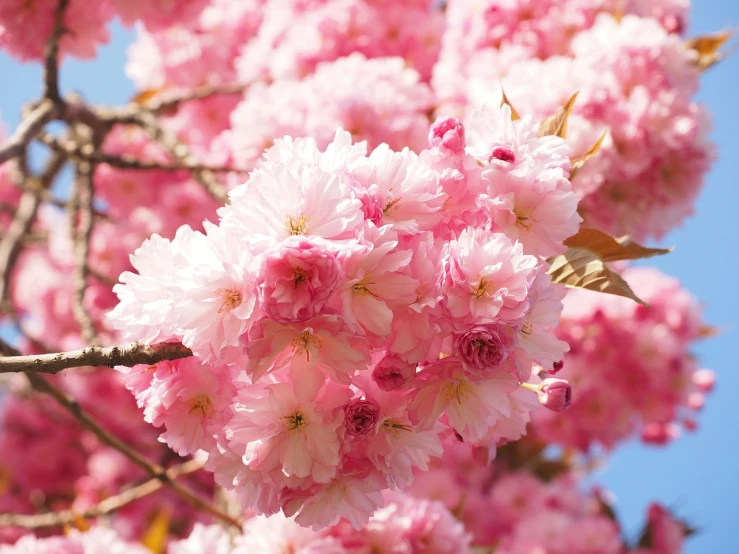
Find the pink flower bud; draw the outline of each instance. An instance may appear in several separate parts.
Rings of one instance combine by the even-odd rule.
[[[489,161],[495,159],[511,163],[515,162],[516,158],[515,154],[511,148],[503,147],[495,147],[490,156]]]
[[[708,369],[700,369],[693,374],[692,378],[693,382],[699,390],[706,393],[711,392],[714,387],[715,383],[715,373]]]
[[[375,429],[379,419],[380,407],[374,400],[368,400],[355,399],[344,405],[345,421],[345,425],[347,432],[350,436],[361,436],[369,434]]]
[[[375,367],[372,374],[373,379],[381,390],[386,391],[392,391],[400,388],[412,379],[416,372],[416,366],[408,363],[395,356],[387,355]]]
[[[455,335],[453,345],[454,351],[462,361],[467,370],[484,371],[490,370],[504,362],[508,356],[509,346],[494,326],[477,326],[465,332]]]
[[[642,431],[641,438],[646,443],[654,445],[666,445],[672,440],[678,438],[680,435],[680,429],[675,423],[665,423],[653,422],[646,425]]]
[[[572,401],[572,388],[568,381],[561,379],[553,378],[549,378],[542,381],[538,394],[540,403],[552,411],[560,412],[566,410],[570,405]]]
[[[455,153],[459,153],[463,151],[466,145],[465,132],[463,124],[457,118],[449,117],[439,117],[432,126],[429,133],[429,142],[432,147],[443,147]]]

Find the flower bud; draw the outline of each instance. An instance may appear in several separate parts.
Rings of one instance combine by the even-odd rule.
[[[489,161],[495,159],[506,162],[511,163],[515,162],[516,158],[515,154],[511,148],[503,147],[496,147],[492,152],[490,156]]]
[[[373,379],[381,390],[386,391],[392,391],[400,388],[411,380],[416,372],[416,366],[408,363],[398,357],[390,355],[386,355],[375,367],[372,374]]]
[[[641,438],[645,443],[655,445],[665,445],[680,436],[680,429],[675,423],[666,423],[652,422],[647,424],[642,431]]]
[[[380,407],[374,400],[367,400],[355,399],[344,405],[345,421],[345,425],[347,432],[350,436],[361,436],[370,434],[376,427],[379,420]]]
[[[463,333],[455,334],[453,346],[455,352],[462,361],[466,369],[476,371],[488,371],[503,363],[508,356],[509,345],[494,326],[477,326]]]
[[[570,405],[572,401],[572,388],[568,381],[562,379],[548,378],[541,383],[538,393],[538,397],[541,404],[553,411],[560,412],[566,410]]]
[[[455,153],[459,153],[463,151],[466,145],[464,125],[456,118],[450,117],[439,117],[432,126],[429,133],[429,142],[432,147],[443,147]]]

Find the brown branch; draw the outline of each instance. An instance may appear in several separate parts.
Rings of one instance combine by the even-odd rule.
[[[169,94],[165,91],[150,101],[143,102],[139,105],[148,111],[155,112],[167,111],[177,108],[183,102],[206,99],[213,96],[224,95],[232,95],[241,94],[245,92],[249,85],[241,83],[231,83],[219,85],[204,85],[191,90],[177,92]]]
[[[75,264],[73,273],[74,295],[73,293],[72,311],[80,327],[81,335],[86,342],[97,343],[97,335],[92,317],[84,304],[89,272],[89,260],[90,242],[94,223],[93,206],[94,190],[93,181],[94,165],[87,161],[82,161],[77,164],[77,184],[76,191],[78,206],[77,212],[78,218],[76,232],[73,227]]]
[[[153,478],[145,482],[127,489],[118,494],[105,499],[95,505],[81,511],[69,509],[57,512],[38,514],[20,514],[10,513],[0,514],[0,527],[19,527],[29,529],[36,529],[62,526],[75,523],[79,518],[90,519],[114,512],[125,506],[154,493],[163,487],[164,483],[159,478]],[[180,476],[192,473],[202,468],[201,464],[193,459],[179,465],[169,468],[166,472],[168,479],[173,480]]]
[[[40,196],[37,190],[29,190],[22,194],[17,211],[9,227],[0,244],[0,304],[8,298],[10,281],[10,274],[21,249],[24,238],[29,232],[35,218],[40,202]]]
[[[146,345],[138,343],[134,343],[123,346],[102,347],[96,346],[90,346],[79,350],[37,355],[13,355],[0,358],[0,373],[17,372],[32,372],[50,374],[55,374],[68,368],[92,366],[105,366],[109,367],[122,366],[131,367],[138,364],[152,365],[165,360],[173,360],[192,356],[192,351],[179,343],[161,343],[153,345]]]
[[[155,117],[149,113],[141,113],[136,117],[136,121],[147,133],[150,137],[158,142],[177,160],[185,165],[194,165],[198,163],[193,159],[185,144],[179,141],[175,135],[169,132],[159,125]],[[229,199],[225,188],[215,177],[211,171],[203,169],[192,171],[193,178],[201,184],[204,188],[212,197],[220,202],[225,202]]]
[[[65,32],[63,24],[64,15],[70,0],[59,0],[54,13],[54,24],[52,33],[46,43],[45,48],[44,83],[45,84],[44,97],[49,99],[55,103],[60,101],[58,72],[59,66],[59,44],[63,33]]]
[[[223,166],[214,166],[202,164],[167,163],[142,160],[125,153],[117,156],[98,151],[86,154],[72,141],[63,141],[48,133],[40,133],[36,138],[45,145],[57,152],[73,158],[90,161],[99,164],[105,164],[118,169],[176,171],[208,171],[221,173],[234,172],[247,173],[249,170]]]
[[[55,118],[58,112],[58,107],[51,101],[47,99],[40,102],[20,123],[13,134],[0,148],[0,164],[1,164],[14,157],[21,155],[27,145],[41,130],[46,124]]]
[[[241,527],[241,521],[226,514],[199,496],[188,487],[171,479],[164,468],[148,459],[125,443],[104,429],[88,414],[81,407],[78,402],[61,391],[40,375],[32,372],[24,373],[35,390],[50,395],[82,425],[89,430],[104,444],[117,450],[133,463],[143,469],[154,478],[159,479],[165,485],[198,510],[209,514],[230,525]]]

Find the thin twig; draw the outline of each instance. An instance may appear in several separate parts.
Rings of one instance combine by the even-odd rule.
[[[77,185],[76,189],[78,204],[78,218],[76,232],[73,232],[74,238],[74,251],[75,263],[73,275],[74,292],[72,306],[73,313],[80,327],[82,338],[89,343],[97,343],[97,337],[94,322],[84,302],[87,289],[87,280],[89,273],[89,260],[90,242],[94,223],[93,206],[94,190],[93,181],[94,165],[87,161],[77,162]]]
[[[214,96],[243,94],[249,85],[241,83],[231,83],[219,85],[205,85],[191,90],[181,91],[169,94],[165,91],[153,99],[149,101],[142,103],[141,107],[152,112],[158,112],[171,110],[178,107],[183,102],[206,99]]]
[[[77,159],[92,161],[98,164],[105,164],[120,169],[175,171],[207,171],[223,173],[234,172],[247,173],[249,170],[223,166],[214,166],[203,164],[170,163],[141,160],[125,153],[118,156],[96,151],[85,155],[76,143],[70,140],[61,140],[48,133],[40,133],[36,138],[41,142],[55,151]]]
[[[127,489],[118,494],[105,499],[100,502],[81,511],[69,509],[63,511],[29,515],[12,513],[0,514],[0,527],[19,527],[29,529],[36,529],[61,526],[72,524],[81,518],[89,519],[112,513],[129,504],[154,493],[163,487],[164,483],[159,478],[153,478],[145,482]],[[166,473],[169,479],[173,480],[182,475],[190,474],[202,468],[202,464],[193,460],[169,468]]]
[[[199,496],[188,487],[171,479],[164,468],[148,459],[128,445],[104,429],[88,414],[81,407],[78,402],[61,391],[40,375],[32,372],[24,373],[35,390],[50,395],[82,425],[89,430],[104,444],[117,450],[132,462],[147,472],[154,478],[158,479],[182,498],[191,504],[198,510],[211,515],[230,525],[241,527],[240,521],[226,514]]]
[[[173,360],[192,356],[192,351],[179,343],[162,343],[151,345],[133,343],[128,345],[107,347],[91,346],[78,350],[37,355],[14,355],[0,358],[0,373],[15,372],[32,372],[50,374],[55,374],[68,368],[92,366],[105,366],[109,367],[122,366],[130,367],[140,364],[152,365],[165,360]]]
[[[3,305],[8,298],[11,272],[21,250],[25,237],[30,231],[40,203],[40,195],[38,190],[27,190],[21,197],[16,213],[7,231],[0,242],[0,305]]]
[[[193,159],[186,146],[173,134],[161,127],[154,116],[149,113],[141,113],[136,119],[137,123],[145,130],[150,137],[158,142],[177,160],[186,165],[195,165],[197,162]],[[199,182],[212,197],[220,202],[226,202],[228,198],[226,190],[222,184],[217,180],[211,171],[203,169],[192,171],[193,178]]]
[[[1,164],[14,157],[21,155],[27,145],[42,128],[55,117],[58,112],[58,108],[53,101],[47,99],[40,102],[20,123],[13,134],[0,148],[0,164]]]
[[[54,13],[54,24],[51,35],[46,43],[45,48],[44,83],[45,84],[44,97],[49,99],[56,104],[60,101],[58,72],[59,68],[59,45],[62,35],[65,32],[63,23],[64,15],[70,0],[59,0]]]

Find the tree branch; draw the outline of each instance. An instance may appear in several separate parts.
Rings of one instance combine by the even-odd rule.
[[[89,519],[112,513],[127,505],[156,492],[165,485],[159,478],[153,478],[145,482],[127,489],[116,495],[106,498],[97,504],[79,512],[72,509],[55,512],[36,514],[20,514],[10,513],[0,514],[0,527],[19,527],[29,529],[37,529],[51,527],[55,527],[72,524],[80,518]],[[170,468],[166,472],[168,479],[173,480],[182,475],[190,474],[202,468],[201,464],[194,459]]]
[[[192,90],[180,91],[169,94],[165,91],[157,95],[151,101],[141,102],[140,106],[149,111],[154,112],[168,111],[177,108],[183,102],[206,99],[213,96],[224,95],[232,95],[243,94],[250,85],[241,83],[228,83],[230,84],[212,85],[206,85],[198,87]]]
[[[118,169],[176,171],[208,171],[222,173],[234,172],[247,173],[249,170],[223,166],[214,166],[202,164],[167,163],[142,160],[127,154],[122,154],[118,156],[99,151],[95,151],[88,154],[83,153],[77,144],[72,141],[63,141],[48,133],[40,133],[36,138],[51,149],[64,155],[78,159],[91,161],[100,164],[105,164]]]
[[[174,360],[192,356],[192,351],[179,343],[161,343],[153,345],[146,345],[138,343],[133,343],[128,345],[107,347],[91,346],[78,350],[65,352],[35,355],[17,355],[0,357],[0,373],[19,372],[30,372],[50,374],[55,374],[63,370],[70,368],[92,366],[105,366],[109,367],[122,366],[131,367],[138,364],[152,365],[165,360]]]
[[[94,165],[88,161],[82,161],[77,163],[77,183],[76,192],[78,201],[77,210],[78,218],[76,232],[73,227],[75,264],[73,275],[74,293],[73,297],[72,310],[76,319],[80,326],[81,334],[85,341],[93,344],[97,342],[97,335],[92,317],[84,304],[89,268],[88,262],[91,237],[94,223],[93,208],[94,188],[93,183]]]
[[[12,158],[20,155],[24,150],[27,145],[41,130],[46,124],[55,118],[58,113],[58,108],[53,101],[47,99],[41,101],[20,123],[11,137],[0,148],[0,164],[1,164]]]
[[[185,144],[179,141],[177,137],[160,126],[153,114],[141,112],[136,118],[136,122],[148,133],[150,137],[158,142],[177,160],[186,165],[194,165],[198,163],[193,159]],[[193,178],[200,183],[213,198],[223,203],[228,200],[228,195],[225,188],[215,177],[211,171],[203,169],[192,171]]]
[[[211,515],[230,525],[241,528],[241,522],[223,512],[199,496],[189,488],[171,479],[164,468],[148,459],[119,439],[104,429],[88,414],[81,407],[78,402],[61,391],[40,375],[32,372],[24,373],[35,390],[50,395],[82,425],[89,430],[104,444],[117,450],[132,462],[160,481],[193,506],[198,510]]]
[[[59,0],[54,13],[54,24],[52,33],[46,43],[45,48],[44,83],[45,84],[44,97],[49,99],[57,104],[60,100],[58,81],[59,57],[59,45],[61,37],[64,32],[63,22],[64,14],[69,3],[69,0]]]

